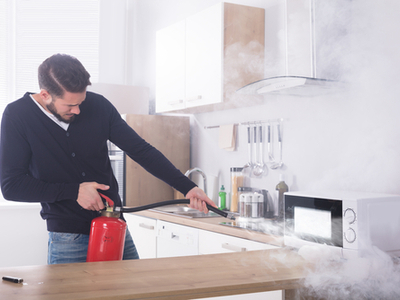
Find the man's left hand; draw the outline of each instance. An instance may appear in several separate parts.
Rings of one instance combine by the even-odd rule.
[[[217,207],[215,203],[207,196],[203,190],[198,187],[194,187],[187,193],[185,197],[186,199],[190,199],[190,203],[189,207],[196,209],[207,214],[208,210],[206,204],[208,204],[214,207]]]

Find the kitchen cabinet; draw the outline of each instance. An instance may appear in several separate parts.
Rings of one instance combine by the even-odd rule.
[[[189,117],[183,116],[140,115],[128,114],[125,117],[127,124],[131,126],[141,137],[160,151],[184,174],[190,167],[190,122]],[[174,189],[164,182],[155,177],[126,155],[125,174],[125,192],[126,206],[130,206],[135,207],[173,199],[174,197]]]
[[[159,220],[157,222],[157,258],[183,256],[198,255],[198,229],[192,227],[184,226]]]
[[[132,214],[124,214],[127,224],[129,230],[131,234],[135,244],[137,250],[139,254],[140,259],[156,258],[156,240],[157,220]]]
[[[217,233],[205,230],[199,230],[199,254],[210,254],[223,253],[238,252],[278,248],[278,247],[271,245],[240,238],[222,234]]]
[[[262,79],[264,74],[264,38],[265,14],[264,9],[222,2],[215,5],[157,32],[156,37],[156,112],[183,111],[190,113],[201,112],[234,107],[236,98],[241,97],[234,92],[247,84]],[[247,102],[250,96],[246,95]]]
[[[162,112],[179,109],[183,109],[185,105],[184,101],[185,97],[185,31],[185,22],[184,20],[161,30],[156,33],[156,41],[157,45],[156,50],[156,64],[157,68],[156,75],[156,112]]]
[[[273,249],[276,249],[280,247],[231,236],[217,233],[205,230],[199,230],[199,254],[209,254],[226,253]],[[249,299],[283,300],[283,292],[280,290],[267,292],[228,296],[207,298],[207,299],[218,300],[245,300]]]

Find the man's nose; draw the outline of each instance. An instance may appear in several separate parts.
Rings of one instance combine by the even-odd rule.
[[[72,113],[77,115],[80,114],[80,110],[79,106],[73,106],[71,110],[71,114]]]

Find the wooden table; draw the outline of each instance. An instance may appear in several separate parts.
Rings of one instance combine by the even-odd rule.
[[[0,298],[9,300],[18,299],[30,300],[65,299],[188,299],[268,291],[275,290],[300,288],[307,269],[311,266],[295,253],[284,249],[269,250],[185,257],[151,259],[141,260],[85,263],[5,268],[0,268],[0,276],[14,276],[23,278],[23,284],[18,284],[2,281],[0,285]]]

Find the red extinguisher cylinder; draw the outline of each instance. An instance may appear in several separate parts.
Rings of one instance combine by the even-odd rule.
[[[122,260],[124,248],[126,230],[127,226],[125,222],[117,217],[120,215],[112,212],[105,212],[101,216],[94,219],[91,224],[87,257],[87,262]]]

